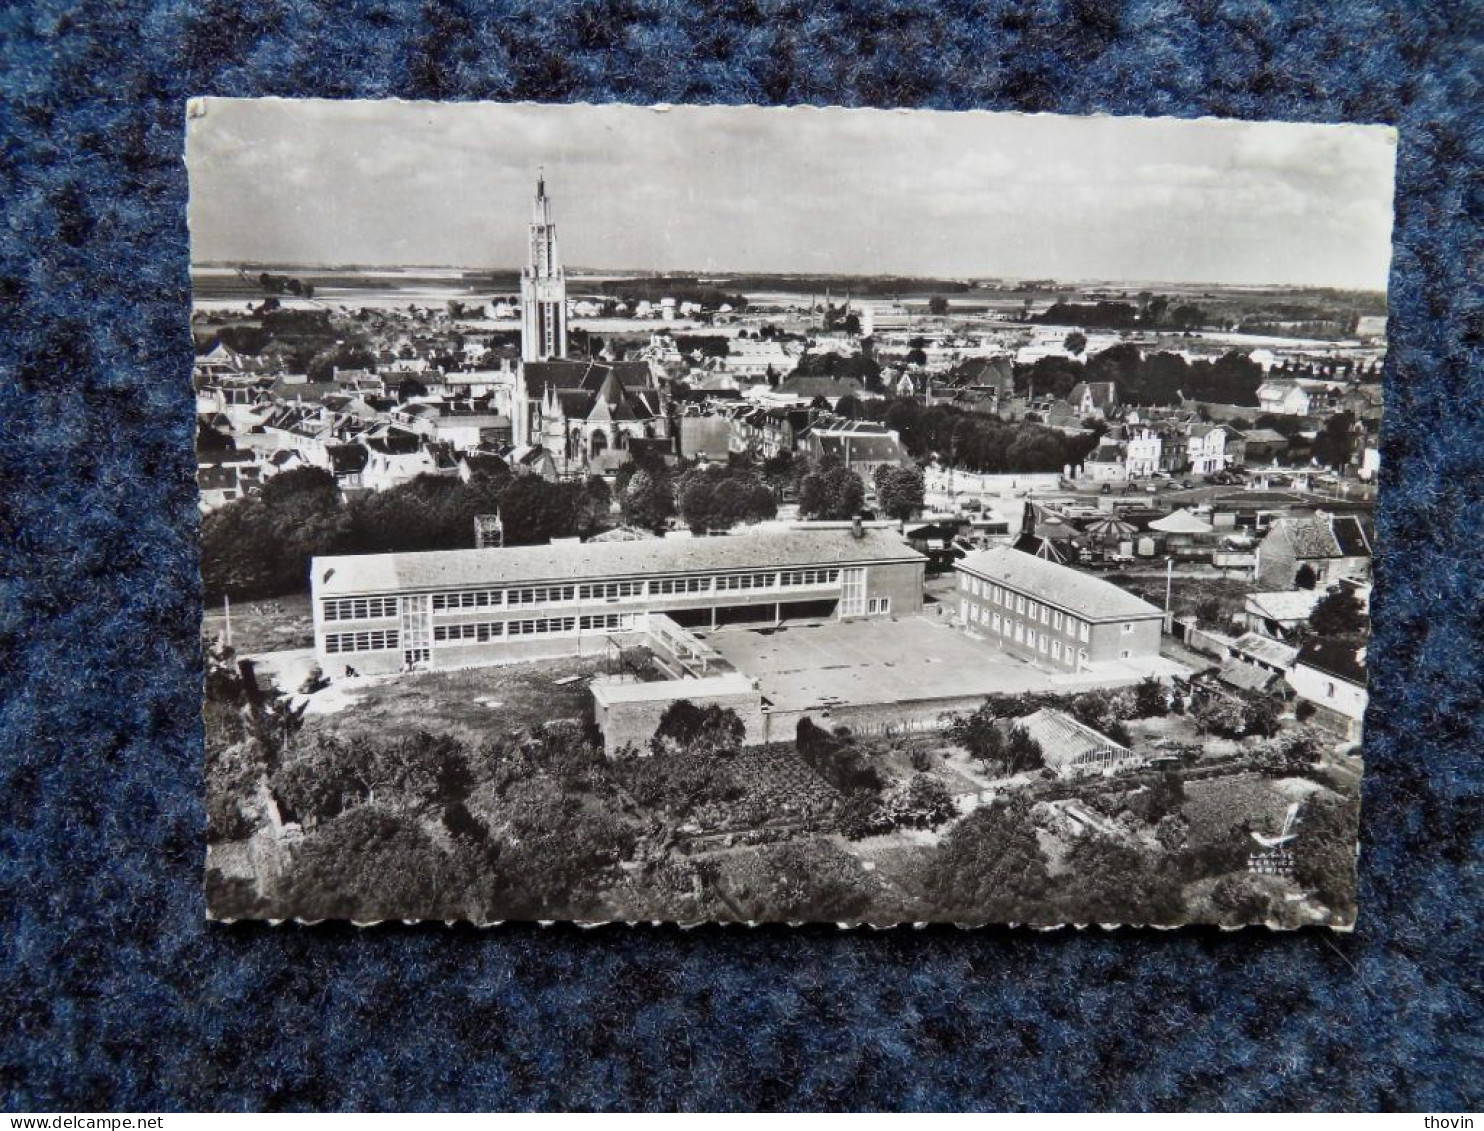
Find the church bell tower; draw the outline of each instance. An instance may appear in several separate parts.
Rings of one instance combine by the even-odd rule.
[[[521,276],[522,361],[533,362],[567,357],[567,312],[565,278],[558,255],[555,228],[542,174],[538,174],[528,250],[528,262]]]

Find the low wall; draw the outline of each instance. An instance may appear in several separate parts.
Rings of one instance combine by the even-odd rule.
[[[1002,494],[1030,489],[1045,490],[1059,489],[1061,478],[1059,473],[1029,473],[983,474],[964,471],[952,471],[928,468],[924,476],[925,491],[934,492],[953,492],[991,494]]]

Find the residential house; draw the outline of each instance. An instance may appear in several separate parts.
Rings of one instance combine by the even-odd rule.
[[[1147,478],[1160,471],[1164,445],[1163,437],[1157,429],[1144,425],[1132,425],[1125,428],[1125,440],[1124,459],[1128,478]]]
[[[1118,394],[1116,384],[1110,380],[1101,382],[1080,382],[1074,386],[1065,399],[1078,419],[1084,419],[1090,416],[1105,419],[1112,414],[1119,404]]]
[[[832,410],[845,395],[860,398],[867,395],[862,382],[855,377],[811,376],[794,375],[779,383],[774,391],[781,398],[790,398],[807,404],[818,398],[826,399]]]
[[[731,419],[730,451],[741,453],[747,453],[758,459],[770,459],[784,452],[792,452],[798,447],[801,434],[808,430],[811,410],[800,407],[759,407],[741,408]]]
[[[838,458],[847,468],[855,472],[869,486],[880,466],[905,467],[912,463],[896,432],[860,429],[838,426],[830,428],[812,427],[806,436],[804,449],[812,460],[819,460],[827,456]]]
[[[1098,447],[1085,458],[1083,466],[1083,474],[1090,481],[1096,483],[1126,483],[1131,473],[1127,464],[1124,445],[1112,435],[1104,436]]]
[[[1261,428],[1248,430],[1244,433],[1245,461],[1252,465],[1262,465],[1277,462],[1287,451],[1289,444],[1288,438],[1273,429]]]
[[[250,450],[198,451],[197,481],[200,494],[200,508],[203,513],[242,498],[261,484],[263,468],[257,461],[257,454]]]
[[[1300,416],[1307,416],[1310,412],[1310,395],[1295,378],[1270,378],[1260,384],[1257,392],[1261,412],[1265,414]]]
[[[1313,574],[1315,588],[1322,589],[1345,578],[1361,581],[1370,579],[1372,548],[1370,538],[1359,518],[1353,515],[1333,515],[1322,511],[1309,518],[1287,517],[1275,520],[1257,548],[1256,577],[1262,584],[1276,588],[1293,588],[1306,567]]]
[[[1240,434],[1226,425],[1197,423],[1188,426],[1186,430],[1186,465],[1192,473],[1206,475],[1220,473],[1243,462]]]
[[[328,444],[324,450],[328,465],[327,469],[334,475],[337,485],[343,490],[360,490],[364,488],[364,473],[370,458],[370,450],[360,443]]]
[[[1298,697],[1312,709],[1314,722],[1347,742],[1359,742],[1367,701],[1365,648],[1356,641],[1317,639],[1304,643],[1286,679]]]

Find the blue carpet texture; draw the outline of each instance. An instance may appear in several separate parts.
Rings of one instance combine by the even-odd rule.
[[[111,0],[20,0],[0,12],[0,661],[0,1101],[7,1109],[348,1108],[1478,1108],[1484,1099],[1481,999],[1481,689],[1484,685],[1484,453],[1481,10],[1479,3],[1003,0],[496,0]],[[1388,122],[1401,127],[1384,475],[1359,929],[1353,935],[1193,932],[838,931],[830,929],[320,928],[208,925],[204,919],[196,536],[183,119],[187,94],[833,104]]]

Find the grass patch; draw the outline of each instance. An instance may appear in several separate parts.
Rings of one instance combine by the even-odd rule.
[[[511,665],[405,675],[391,680],[360,685],[345,680],[336,686],[355,699],[349,707],[332,715],[307,717],[306,731],[393,740],[422,732],[451,735],[473,743],[504,734],[526,730],[541,723],[566,719],[589,720],[593,710],[587,679],[609,668],[603,657],[569,657]],[[575,675],[583,678],[561,686],[557,681]]]
[[[312,606],[308,594],[294,594],[276,598],[234,603],[230,615],[233,646],[240,656],[269,652],[314,647]],[[203,635],[209,640],[214,639],[224,631],[226,620],[221,604],[205,609],[202,628]]]

